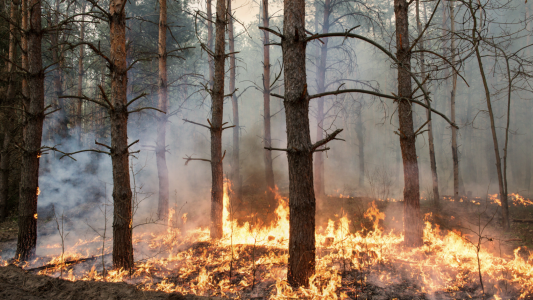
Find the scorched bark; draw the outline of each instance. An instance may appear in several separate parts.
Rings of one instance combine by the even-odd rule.
[[[411,97],[412,89],[410,71],[410,65],[411,53],[409,52],[410,44],[409,46],[408,5],[406,0],[394,0],[394,8],[396,20],[396,36],[397,58],[400,63],[398,67],[398,95],[401,100],[397,100],[398,104],[399,129],[400,143],[403,161],[404,175],[404,239],[406,245],[411,246],[422,246],[422,222],[420,214],[419,175],[415,141],[416,137],[413,126],[412,105],[407,99]]]
[[[113,194],[114,205],[113,228],[113,266],[118,269],[130,270],[134,267],[133,258],[132,235],[132,195],[129,172],[129,156],[127,130],[128,115],[127,106],[127,74],[126,51],[126,27],[125,0],[112,0],[110,4],[110,38],[111,44],[110,61],[114,64],[110,65],[111,79],[111,102],[113,106],[110,110],[111,136],[111,154],[113,174]]]
[[[216,30],[214,58],[214,79],[212,93],[211,122],[210,134],[211,132],[211,161],[212,179],[211,202],[211,218],[210,235],[214,240],[223,237],[223,222],[222,218],[223,212],[223,175],[222,152],[222,129],[223,111],[224,89],[224,73],[225,51],[225,36],[226,18],[227,14],[226,9],[225,0],[217,0],[216,9]]]
[[[25,124],[23,142],[19,204],[19,218],[18,222],[19,228],[17,247],[15,258],[22,260],[29,260],[35,253],[37,237],[37,205],[39,190],[38,182],[39,172],[39,164],[41,153],[41,146],[44,116],[44,71],[42,67],[42,56],[41,49],[43,33],[41,29],[41,0],[31,0],[26,7],[29,11],[29,26],[26,32],[27,44],[28,66],[27,76],[29,97],[26,101],[25,114]]]
[[[289,203],[290,213],[289,222],[290,226],[289,233],[289,255],[287,280],[293,286],[308,286],[308,279],[315,273],[315,217],[316,203],[313,184],[313,174],[312,153],[309,123],[309,96],[307,91],[306,76],[305,6],[305,0],[284,0],[284,22],[282,44],[285,89],[284,104],[286,113],[287,135],[287,151],[289,170]]]
[[[169,187],[168,170],[166,160],[166,139],[167,117],[165,113],[159,116],[158,123],[156,145],[156,161],[158,173],[159,187],[158,210],[158,218],[166,222],[168,217],[169,201]],[[159,30],[159,46],[158,50],[159,70],[159,78],[158,82],[159,88],[158,109],[166,113],[168,106],[167,75],[166,31],[167,29],[167,5],[166,0],[159,0],[160,9]]]

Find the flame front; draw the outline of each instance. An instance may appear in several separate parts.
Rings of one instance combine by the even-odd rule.
[[[336,220],[329,220],[326,229],[316,234],[317,257],[315,274],[310,280],[309,287],[295,290],[286,283],[288,252],[289,215],[288,200],[275,191],[278,206],[275,211],[275,221],[269,226],[258,226],[251,222],[239,223],[234,217],[229,197],[231,186],[225,185],[223,220],[224,238],[213,243],[209,237],[209,229],[202,228],[181,232],[187,220],[187,214],[179,215],[173,208],[169,211],[168,226],[164,232],[134,234],[135,250],[149,253],[146,258],[137,262],[134,272],[131,276],[124,270],[103,271],[101,262],[95,261],[89,270],[79,271],[70,270],[62,276],[69,280],[91,280],[133,283],[145,290],[153,290],[210,296],[251,297],[259,290],[265,291],[265,297],[271,299],[303,298],[310,299],[355,299],[369,283],[378,286],[401,286],[406,282],[416,283],[411,287],[416,293],[433,295],[446,293],[452,297],[460,297],[459,290],[472,297],[478,297],[480,292],[478,281],[481,273],[487,295],[492,295],[495,299],[515,296],[523,300],[533,295],[533,253],[517,248],[512,257],[491,254],[485,247],[476,247],[476,240],[454,231],[442,231],[431,223],[431,215],[426,215],[423,246],[415,249],[402,246],[403,235],[392,231],[385,233],[379,224],[385,219],[385,214],[379,211],[376,203],[372,203],[363,216],[372,223],[371,228],[356,232],[348,215],[344,214]],[[101,237],[88,241],[80,241],[66,252],[63,260],[59,255],[47,263],[59,263],[54,267],[39,272],[57,277],[69,260],[89,256],[81,250],[90,244],[100,244],[99,253],[110,253],[111,238],[107,238],[103,246]],[[529,203],[521,197],[513,196],[513,203]],[[40,265],[42,261],[34,261],[27,266]],[[60,249],[61,245],[52,246]]]

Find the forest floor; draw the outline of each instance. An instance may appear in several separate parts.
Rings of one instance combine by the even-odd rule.
[[[13,265],[9,265],[5,267],[0,267],[0,299],[13,300],[56,299],[60,300],[67,299],[125,299],[144,299],[195,300],[222,299],[215,297],[204,297],[189,295],[184,296],[178,293],[170,293],[146,291],[141,291],[134,286],[126,283],[118,283],[79,281],[74,282],[51,277],[43,275],[36,275],[25,271],[20,268]]]
[[[467,199],[462,202],[452,202],[444,198],[438,208],[429,201],[421,201],[421,212],[435,224],[446,230],[459,232],[474,243],[480,236],[484,236],[483,247],[501,255],[513,255],[513,250],[519,247],[533,249],[533,223],[511,223],[511,231],[501,231],[501,218],[498,214],[498,207],[479,198]],[[71,281],[40,275],[25,271],[13,265],[0,268],[0,299],[168,299],[222,299],[208,297],[184,296],[178,293],[170,294],[159,292],[146,292],[133,285],[122,283],[115,283],[88,281]],[[329,219],[337,219],[345,214],[351,220],[352,232],[363,230],[372,227],[369,220],[364,217],[364,213],[373,200],[369,198],[327,196],[317,203],[317,230],[324,230]],[[391,299],[390,297],[402,299],[428,299],[426,295],[421,295],[407,291],[413,287],[392,286],[382,287],[369,284],[366,288],[366,296],[360,294],[359,299]],[[403,202],[376,201],[378,208],[385,213],[385,218],[380,224],[384,230],[402,232]],[[0,255],[10,253],[16,248],[17,228],[16,218],[12,217],[0,224]],[[533,206],[529,206],[511,206],[510,211],[511,219],[533,220]],[[260,214],[261,207],[266,205],[261,195],[245,194],[246,206],[251,207]],[[457,298],[449,295],[441,295],[443,299]],[[241,221],[247,221],[243,217]],[[264,299],[260,297],[252,299]]]

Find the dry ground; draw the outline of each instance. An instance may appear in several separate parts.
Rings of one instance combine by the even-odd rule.
[[[72,282],[55,278],[30,274],[13,265],[5,267],[0,267],[0,299],[192,299],[216,299],[207,297],[185,296],[178,294],[167,294],[159,292],[145,292],[138,290],[135,286],[124,283],[114,283],[83,281]],[[473,204],[467,201],[462,203],[443,201],[438,209],[428,201],[421,201],[422,214],[431,213],[431,220],[444,229],[461,231],[474,242],[477,237],[476,230],[487,225],[482,235],[494,240],[484,242],[483,246],[503,254],[511,255],[514,248],[526,246],[533,249],[533,223],[512,223],[511,230],[506,232],[500,230],[502,220],[493,212],[498,209],[494,204],[486,206]],[[348,216],[352,222],[352,231],[360,230],[371,227],[363,215],[373,199],[365,198],[349,198],[327,197],[318,204],[317,221],[317,229],[325,228],[328,219],[336,219],[344,214]],[[381,225],[387,230],[402,231],[402,221],[403,203],[376,201],[378,207],[387,215]],[[0,224],[0,255],[5,256],[6,251],[12,251],[16,248],[17,225],[14,217],[7,221]],[[510,207],[511,219],[533,219],[533,206],[525,207]],[[254,207],[255,213],[261,214],[263,200],[261,195],[247,195],[245,200],[247,207]]]

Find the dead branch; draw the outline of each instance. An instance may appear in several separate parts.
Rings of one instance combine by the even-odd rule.
[[[104,256],[108,256],[112,254],[104,254],[106,255],[101,255],[85,258],[78,259],[66,261],[62,264],[67,265],[71,265],[85,262],[92,261]],[[58,267],[62,263],[56,263],[52,264],[47,264],[40,267],[33,268],[29,269],[25,269],[25,271],[30,272],[45,270],[46,269]]]
[[[141,107],[143,108],[139,108],[134,110],[128,111],[129,114],[139,112],[143,110],[149,109],[151,110],[155,110],[164,114],[166,114],[166,112],[156,108],[152,107]]]
[[[100,143],[95,140],[95,144],[98,145],[105,147],[111,150],[111,147],[107,145]]]
[[[142,94],[129,101],[126,105],[126,107],[127,107],[137,100],[147,95],[147,93],[142,93]]]
[[[333,132],[334,133],[329,134],[323,139],[319,141],[312,145],[311,150],[311,152],[315,152],[315,150],[331,141],[331,140],[335,139],[335,138],[339,133],[343,131],[343,129],[338,129]]]
[[[84,95],[80,96],[72,95],[67,95],[65,96],[59,96],[58,98],[64,99],[68,99],[70,98],[75,99],[84,100],[95,103],[99,105],[108,109],[109,109],[109,106],[105,103],[95,99],[90,98]]]
[[[212,161],[208,159],[196,158],[192,158],[192,154],[191,156],[184,155],[187,156],[184,158],[182,158],[186,160],[185,165],[188,165],[189,162],[195,160],[200,161],[204,161],[212,163],[210,162]]]
[[[533,223],[533,220],[523,219],[515,219],[513,220],[512,221],[512,222],[521,223]]]
[[[284,36],[280,33],[277,32],[272,29],[265,27],[259,26],[258,28],[262,30],[268,31],[269,32],[283,39],[284,39]]]
[[[208,126],[203,124],[194,122],[186,119],[183,119],[183,121],[187,122],[200,126],[204,127],[210,130],[212,128]]]

